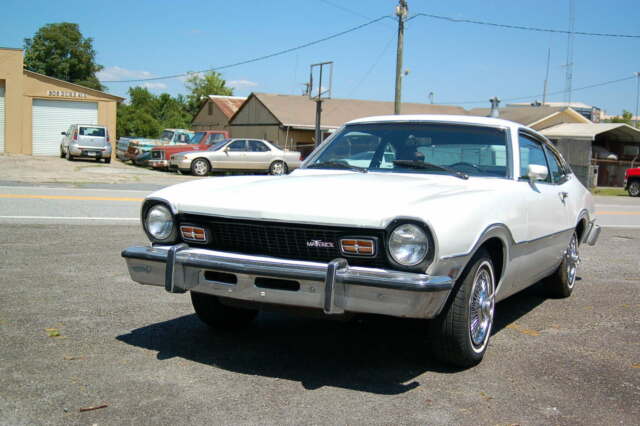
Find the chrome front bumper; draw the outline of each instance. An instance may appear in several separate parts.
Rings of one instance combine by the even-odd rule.
[[[601,227],[594,222],[596,221],[592,221],[588,223],[587,228],[583,234],[581,243],[586,243],[589,245],[594,246],[598,239],[601,231]]]
[[[149,166],[156,168],[168,168],[169,166],[169,161],[167,160],[149,160],[148,163]]]
[[[373,313],[401,317],[433,318],[441,311],[454,284],[452,279],[446,276],[431,276],[423,274],[362,267],[350,267],[345,259],[337,259],[327,264],[230,253],[189,247],[184,244],[172,246],[136,246],[125,249],[121,254],[126,260],[131,277],[135,281],[142,284],[162,286],[169,292],[180,293],[188,290],[245,301],[323,309],[326,314],[338,314],[346,312]],[[292,290],[268,288],[260,284],[265,278],[298,283],[300,289]],[[216,277],[236,277],[228,282],[218,281]],[[211,275],[210,271],[223,274]]]

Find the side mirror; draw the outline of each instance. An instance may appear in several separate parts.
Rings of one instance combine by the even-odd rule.
[[[527,170],[527,176],[531,182],[538,181],[543,181],[547,178],[548,174],[548,170],[546,166],[530,164]]]
[[[66,136],[68,134],[65,132],[61,132],[61,136],[62,135]]]

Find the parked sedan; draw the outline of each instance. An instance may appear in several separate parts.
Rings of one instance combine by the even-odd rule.
[[[206,151],[193,151],[176,154],[171,156],[169,168],[175,170],[199,176],[205,176],[214,171],[253,171],[268,172],[273,175],[281,175],[298,168],[301,162],[301,156],[299,152],[293,151],[286,151],[265,140],[249,139],[227,139],[214,145]]]
[[[493,327],[496,303],[542,280],[551,297],[569,297],[577,284],[581,243],[595,244],[599,234],[592,197],[553,145],[536,131],[512,122],[491,118],[462,116],[398,115],[366,118],[349,122],[315,150],[297,171],[280,178],[257,176],[198,180],[165,188],[148,196],[142,206],[142,227],[153,245],[131,247],[123,251],[132,279],[143,284],[161,286],[171,293],[189,292],[197,316],[215,331],[249,325],[259,311],[275,305],[317,310],[328,315],[369,313],[429,320],[424,339],[429,342],[433,355],[445,363],[466,367],[479,363],[488,349]]]
[[[63,136],[60,146],[60,157],[71,161],[75,158],[92,158],[99,162],[103,158],[105,163],[110,163],[111,159],[112,150],[109,133],[107,127],[98,125],[92,125],[72,124],[66,132],[60,132]]]

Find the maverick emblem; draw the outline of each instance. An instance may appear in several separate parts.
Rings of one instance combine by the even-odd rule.
[[[334,248],[335,246],[333,242],[327,242],[319,240],[310,240],[312,241],[307,241],[307,246],[309,247],[330,248]]]

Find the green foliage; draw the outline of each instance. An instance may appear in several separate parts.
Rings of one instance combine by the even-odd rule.
[[[166,93],[157,96],[151,93],[147,88],[139,87],[131,87],[129,91],[129,103],[118,105],[117,128],[117,137],[125,136],[146,137],[158,137],[163,128],[189,128],[192,117],[186,110],[186,103],[184,98],[181,94],[175,98]]]
[[[104,67],[95,63],[95,52],[92,38],[83,37],[79,29],[79,24],[64,22],[45,25],[36,32],[33,38],[25,38],[24,43],[25,54],[24,63],[28,70],[98,90],[104,90],[95,74]]]
[[[633,117],[631,112],[626,110],[623,110],[622,116],[616,116],[608,120],[607,121],[607,122],[616,123],[624,123],[629,125],[633,125],[632,123],[632,119]]]
[[[218,95],[229,96],[233,95],[233,89],[226,86],[226,82],[218,72],[211,71],[204,74],[196,73],[191,74],[185,81],[185,85],[189,92],[186,98],[187,106],[187,110],[192,117],[196,115],[204,100],[210,95]]]

